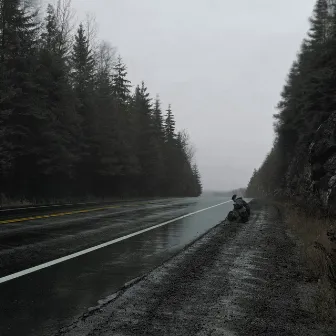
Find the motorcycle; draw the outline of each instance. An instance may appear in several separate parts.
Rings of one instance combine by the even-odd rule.
[[[251,213],[250,206],[246,201],[244,205],[244,206],[247,212],[248,216],[249,218]]]
[[[248,222],[249,218],[250,209],[247,210],[244,206],[240,204],[234,203],[234,207],[233,211],[230,211],[227,218],[231,222],[240,222],[244,223]]]

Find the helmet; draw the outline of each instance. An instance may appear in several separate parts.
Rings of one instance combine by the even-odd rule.
[[[237,197],[237,195],[235,194],[232,196],[232,199],[234,202]]]

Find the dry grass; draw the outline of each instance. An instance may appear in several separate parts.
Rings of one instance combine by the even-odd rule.
[[[317,315],[321,321],[328,322],[334,322],[336,317],[335,296],[335,291],[330,282],[328,278],[324,277],[324,278],[319,280],[317,289],[316,294],[314,298],[315,310]]]
[[[315,218],[308,215],[300,209],[287,205],[285,208],[285,215],[289,230],[297,237],[303,259],[307,266],[306,275],[306,280],[316,282],[317,286],[314,300],[315,310],[320,319],[324,321],[333,321],[336,317],[336,306],[335,301],[336,297],[334,273],[336,266],[336,258],[334,249],[336,248],[335,243],[332,243],[327,234],[335,228],[334,222],[327,218]]]

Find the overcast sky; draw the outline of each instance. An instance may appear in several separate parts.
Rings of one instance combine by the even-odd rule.
[[[291,64],[308,29],[308,18],[312,12],[315,0],[236,0],[71,0],[79,18],[84,18],[87,11],[93,13],[99,26],[99,38],[108,41],[117,48],[128,67],[129,77],[133,84],[137,84],[144,80],[153,97],[159,93],[165,108],[170,102],[175,114],[178,128],[187,129],[197,150],[197,158],[205,189],[217,190],[234,188],[246,185],[255,167],[259,167],[272,144],[273,138],[272,118],[282,87]]]

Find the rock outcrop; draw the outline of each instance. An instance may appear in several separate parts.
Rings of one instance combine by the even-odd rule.
[[[312,190],[310,191],[319,198],[318,199],[323,208],[324,209],[336,214],[336,112],[334,112],[325,122],[321,124],[316,133],[313,140],[310,145],[308,155],[311,174],[310,174]]]
[[[327,120],[320,125],[312,139],[307,139],[302,146],[298,148],[287,171],[286,178],[286,188],[285,192],[286,196],[294,197],[300,202],[304,202],[306,206],[313,208],[317,207],[336,215],[336,112],[334,112]]]

